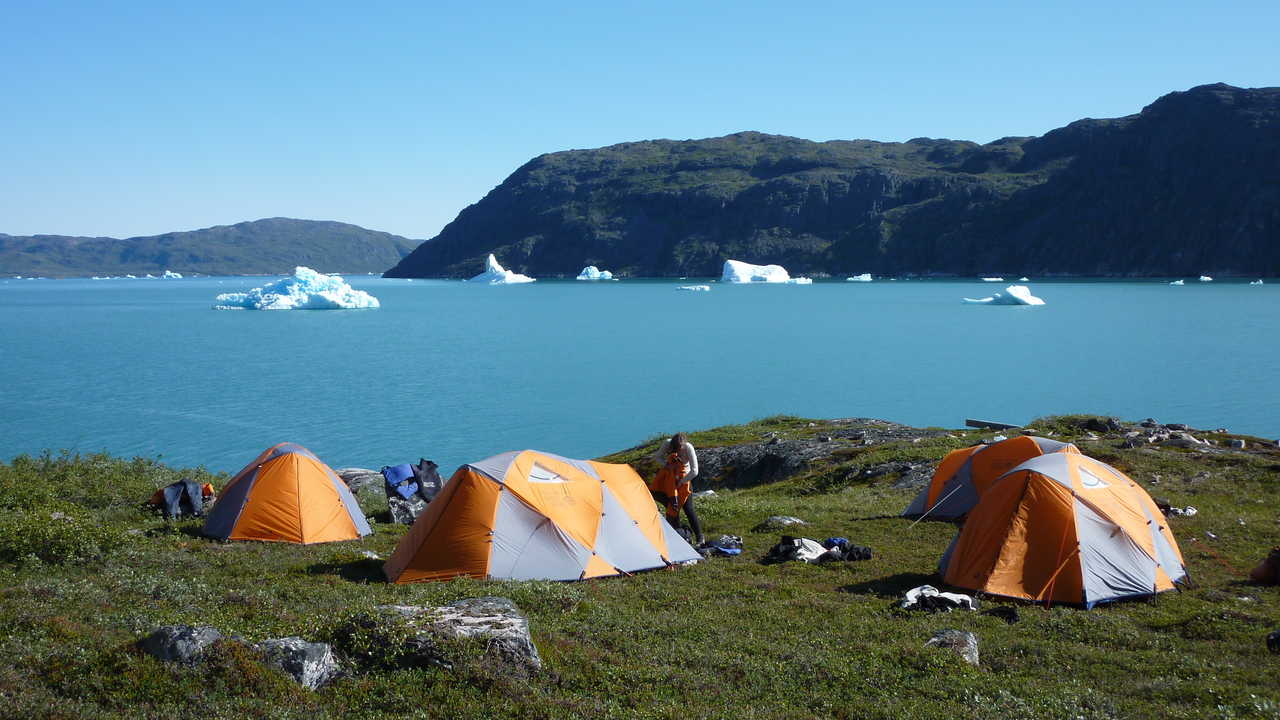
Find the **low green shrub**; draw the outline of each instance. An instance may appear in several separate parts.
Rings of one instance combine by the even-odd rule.
[[[94,520],[84,509],[46,505],[31,509],[0,509],[0,562],[19,563],[37,557],[41,562],[53,564],[90,560],[121,545],[127,537],[123,530],[115,526]]]

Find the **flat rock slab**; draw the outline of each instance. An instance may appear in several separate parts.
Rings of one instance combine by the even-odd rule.
[[[397,615],[408,621],[412,627],[420,631],[415,637],[408,639],[413,648],[412,656],[423,664],[448,665],[432,639],[433,635],[446,638],[483,640],[487,651],[507,662],[532,670],[542,669],[542,661],[530,635],[528,620],[510,599],[498,597],[482,597],[462,600],[443,607],[401,606],[379,606],[378,611]]]
[[[283,671],[305,687],[314,690],[336,679],[342,672],[337,658],[328,644],[308,642],[298,637],[287,637],[266,640],[255,647],[265,655],[266,663]]]
[[[353,493],[366,488],[378,488],[386,481],[379,471],[365,468],[349,467],[335,470],[336,474],[345,482]]]
[[[792,526],[805,525],[808,523],[800,518],[792,516],[770,516],[756,526],[756,529],[763,530],[767,530],[780,529]]]
[[[224,638],[222,633],[210,626],[173,625],[160,627],[139,642],[139,647],[145,652],[163,661],[179,663],[185,665],[194,665],[211,645]]]
[[[979,666],[978,638],[975,633],[951,629],[946,629],[938,632],[925,643],[925,647],[937,647],[953,651],[968,663],[975,666]]]

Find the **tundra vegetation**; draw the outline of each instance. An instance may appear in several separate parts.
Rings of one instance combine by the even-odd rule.
[[[1280,588],[1249,584],[1247,572],[1276,543],[1280,448],[1256,438],[1210,432],[1204,447],[1124,446],[1121,432],[1090,432],[1087,416],[1043,418],[1031,424],[1040,433],[1075,442],[1084,452],[1116,466],[1173,506],[1196,506],[1197,515],[1169,519],[1194,579],[1189,588],[1150,599],[1089,609],[984,599],[984,607],[1012,605],[1021,617],[1015,624],[983,613],[909,613],[895,608],[906,589],[938,581],[934,566],[956,530],[948,523],[906,521],[895,517],[916,492],[896,469],[935,464],[947,451],[993,437],[993,431],[935,429],[897,440],[856,439],[858,423],[779,417],[691,434],[699,449],[772,441],[828,443],[831,450],[783,480],[719,490],[697,502],[709,535],[742,535],[745,553],[674,570],[574,583],[477,581],[388,585],[367,550],[387,558],[407,528],[389,523],[377,492],[360,496],[376,532],[362,541],[314,546],[214,541],[200,537],[200,520],[167,522],[141,506],[154,490],[185,476],[221,484],[227,477],[150,460],[49,453],[0,463],[0,695],[9,717],[199,717],[681,718],[1117,718],[1280,717],[1280,694],[1274,681],[1280,658],[1267,652],[1265,636],[1280,625]],[[381,604],[438,605],[473,596],[509,596],[528,616],[545,666],[541,673],[519,674],[473,648],[455,647],[452,667],[404,668],[385,639],[394,627],[354,627],[349,620]],[[819,539],[838,535],[874,548],[874,559],[854,563],[761,565],[759,561],[780,531],[753,529],[769,515],[796,515],[808,522],[793,533]],[[252,643],[290,635],[335,644],[348,674],[314,692],[263,664]],[[136,641],[159,625],[212,625],[227,635],[195,668],[166,664],[138,651]],[[953,653],[924,645],[935,632],[950,628],[974,632],[980,640],[981,666],[971,666]],[[660,438],[605,458],[652,471],[646,460]],[[1244,439],[1245,450],[1230,449],[1231,439]]]

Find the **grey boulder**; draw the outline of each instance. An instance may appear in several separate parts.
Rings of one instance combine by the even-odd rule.
[[[268,639],[255,647],[265,655],[267,664],[281,670],[305,687],[314,690],[332,681],[341,674],[341,669],[337,658],[328,644],[308,642],[298,637]]]
[[[216,629],[209,626],[171,625],[162,626],[140,641],[139,646],[145,652],[163,661],[189,665],[197,663],[208,648],[224,636]]]

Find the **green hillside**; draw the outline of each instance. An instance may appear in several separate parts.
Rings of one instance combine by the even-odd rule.
[[[0,234],[0,274],[50,277],[160,274],[167,270],[184,274],[206,274],[210,275],[291,273],[295,266],[302,265],[322,272],[379,273],[398,262],[416,245],[416,241],[339,222],[273,218],[203,229],[124,239],[41,235],[21,237]]]
[[[1083,119],[1040,136],[1004,138],[988,143],[918,138],[901,143],[864,140],[815,141],[751,132],[698,140],[656,140],[545,154],[526,163],[388,273],[395,277],[464,277],[478,273],[490,252],[507,268],[540,277],[572,276],[588,264],[630,276],[718,276],[724,259],[782,264],[795,274],[842,276],[853,274],[1172,276],[1280,275],[1280,88],[1243,89],[1217,83],[1168,94],[1137,113],[1116,119]]]

